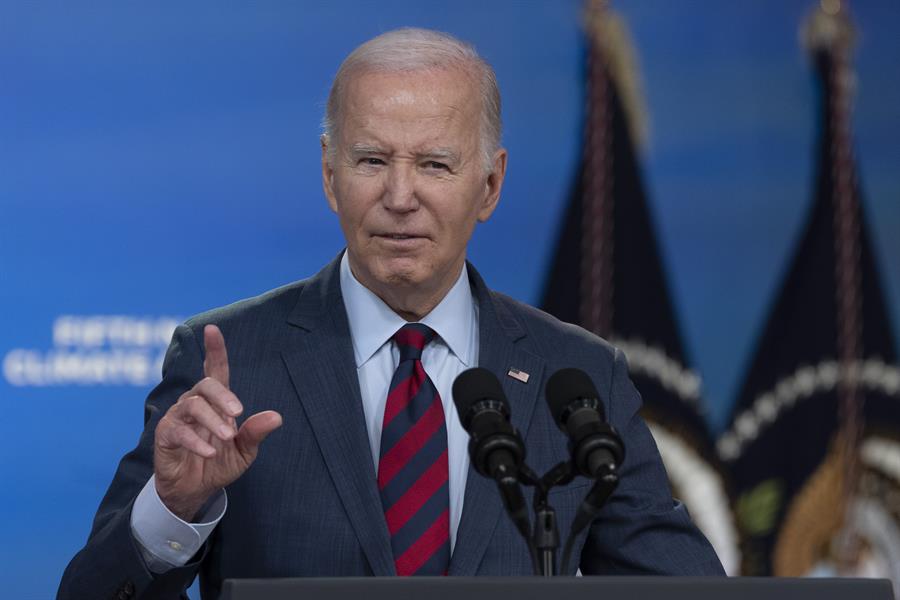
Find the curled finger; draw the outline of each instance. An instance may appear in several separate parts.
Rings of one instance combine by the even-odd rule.
[[[196,384],[192,390],[192,395],[200,395],[207,399],[213,407],[224,415],[233,417],[241,414],[243,407],[236,395],[214,378],[206,377]]]
[[[174,436],[179,446],[201,457],[208,458],[215,456],[216,450],[211,444],[201,438],[191,426],[184,424],[177,426],[174,432]]]
[[[190,396],[183,401],[183,406],[180,413],[184,422],[194,424],[209,431],[214,436],[224,441],[231,439],[236,432],[233,426],[229,425],[228,417],[224,417],[210,405],[206,398],[201,396]]]

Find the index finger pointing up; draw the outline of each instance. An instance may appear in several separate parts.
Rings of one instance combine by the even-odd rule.
[[[215,325],[209,324],[204,327],[204,343],[206,352],[204,362],[204,375],[215,379],[228,389],[229,386],[229,370],[227,353],[224,338],[219,328]]]

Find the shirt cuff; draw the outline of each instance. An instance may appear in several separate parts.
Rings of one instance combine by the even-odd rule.
[[[158,495],[155,485],[155,476],[151,476],[135,500],[131,515],[131,526],[132,534],[139,544],[148,567],[153,573],[162,573],[172,568],[183,566],[200,548],[215,528],[224,515],[227,507],[227,496],[223,488],[211,497],[197,515],[198,523],[188,523],[170,512]]]

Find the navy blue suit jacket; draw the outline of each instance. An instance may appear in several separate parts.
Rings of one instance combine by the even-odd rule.
[[[198,316],[177,329],[165,359],[163,380],[147,398],[144,431],[137,447],[124,457],[97,513],[88,542],[69,564],[61,583],[59,598],[97,598],[118,597],[177,598],[199,572],[203,598],[216,598],[224,578],[395,574],[389,537],[382,510],[364,418],[348,323],[339,285],[338,258],[316,276]],[[479,364],[498,375],[511,406],[512,422],[525,438],[529,463],[539,474],[567,457],[567,440],[553,422],[544,398],[545,380],[559,368],[576,367],[587,371],[600,391],[609,419],[622,436],[626,447],[620,485],[593,525],[578,538],[575,555],[583,574],[724,574],[709,541],[694,527],[683,505],[673,500],[658,450],[638,411],[642,401],[629,379],[623,354],[598,337],[488,289],[472,266],[468,265],[471,286],[479,309],[480,345]],[[228,487],[228,510],[213,534],[189,564],[155,576],[148,571],[130,532],[131,504],[152,473],[153,429],[166,410],[202,377],[202,327],[209,322],[220,326],[228,345],[232,389],[245,405],[245,416],[270,408],[281,413],[285,424],[265,441],[256,461],[242,477]],[[525,543],[504,512],[494,484],[470,469],[458,534],[450,565],[450,575],[529,575],[532,568]],[[580,478],[550,493],[564,537],[590,481]],[[507,376],[510,367],[530,374],[527,384]]]

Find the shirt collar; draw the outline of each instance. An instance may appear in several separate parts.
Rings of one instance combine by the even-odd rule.
[[[356,279],[349,266],[347,252],[343,254],[340,267],[340,285],[349,323],[357,369],[368,361],[377,350],[392,337],[395,332],[407,322],[392,310],[388,305]],[[465,266],[455,283],[437,306],[419,322],[432,328],[466,367],[473,367],[470,342],[475,306]]]

